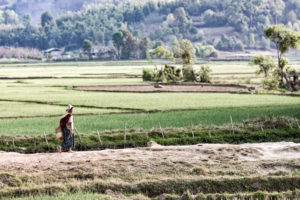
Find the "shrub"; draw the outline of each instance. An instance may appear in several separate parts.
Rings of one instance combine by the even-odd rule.
[[[214,51],[213,50],[209,56],[210,57],[214,58],[218,58],[219,56],[218,52],[215,50]]]
[[[202,66],[200,69],[200,73],[199,71],[200,77],[200,82],[207,83],[211,83],[211,77],[210,73],[212,72],[211,68],[208,66]]]
[[[188,81],[193,82],[197,80],[196,76],[197,78],[197,76],[194,70],[191,66],[187,66],[183,68],[183,75],[184,81]]]
[[[151,70],[147,69],[143,69],[143,80],[145,81],[164,82],[175,82],[180,81],[183,79],[182,70],[173,66],[167,65],[164,66],[164,67],[158,70],[158,69]]]
[[[276,78],[265,78],[262,82],[263,86],[265,89],[272,90],[277,89],[279,84],[279,80]]]
[[[142,74],[143,81],[152,81],[154,76],[153,71],[148,69],[143,69],[143,76]]]
[[[233,37],[228,37],[225,35],[223,35],[218,43],[217,43],[216,47],[218,50],[229,51],[243,51],[244,49],[244,45],[239,41],[238,41],[236,37],[232,36]]]
[[[253,194],[253,199],[261,200],[265,200],[267,196],[266,192],[257,192]]]
[[[196,45],[195,47],[196,51],[196,56],[200,57],[201,58],[216,57],[218,57],[218,53],[212,45],[208,45],[204,46],[200,45]]]

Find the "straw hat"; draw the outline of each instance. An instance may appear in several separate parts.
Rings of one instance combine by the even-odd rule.
[[[66,111],[68,111],[72,109],[74,107],[70,104],[69,103],[66,107]]]

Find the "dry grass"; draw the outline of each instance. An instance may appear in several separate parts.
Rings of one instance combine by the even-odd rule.
[[[164,147],[157,145],[152,145],[151,147],[134,149],[114,150],[108,150],[97,152],[79,152],[72,154],[65,153],[61,154],[49,154],[23,155],[11,153],[7,154],[11,159],[1,157],[0,169],[0,194],[5,197],[49,194],[58,194],[72,191],[77,192],[96,192],[103,193],[109,189],[115,192],[135,193],[141,193],[147,196],[156,196],[173,191],[180,195],[189,187],[194,194],[198,190],[205,193],[220,190],[224,192],[247,192],[244,187],[253,188],[252,190],[277,188],[280,192],[282,188],[278,183],[291,189],[297,189],[300,182],[297,171],[300,167],[300,160],[295,157],[288,159],[285,152],[279,157],[270,160],[255,154],[260,147],[232,146],[228,145],[202,146]],[[263,149],[258,151],[268,155],[267,150]],[[300,153],[290,152],[295,156]],[[207,187],[200,187],[203,183]],[[286,146],[292,146],[289,142]],[[280,147],[276,149],[286,149]],[[235,189],[234,185],[239,186]]]

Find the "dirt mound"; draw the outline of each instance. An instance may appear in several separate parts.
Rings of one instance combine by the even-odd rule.
[[[139,85],[117,86],[82,86],[74,87],[72,88],[76,90],[93,91],[100,91],[121,92],[215,92],[234,93],[241,92],[246,93],[244,92],[249,93],[250,92],[248,88],[246,87],[235,85],[222,85],[202,84],[196,84],[192,85],[160,85],[160,87],[156,87],[152,85]]]
[[[273,160],[282,159],[300,159],[300,144],[282,142],[278,143],[245,144],[240,145],[218,144],[204,144],[188,146],[160,146],[154,142],[150,142],[147,148],[125,149],[113,150],[93,151],[69,153],[53,153],[31,154],[7,153],[0,153],[0,168],[4,169],[15,168],[34,170],[40,169],[45,171],[52,170],[56,170],[59,168],[64,168],[65,164],[71,163],[75,161],[78,162],[106,161],[104,162],[117,161],[115,160],[121,161],[129,159],[139,162],[143,162],[147,160],[155,158],[156,159],[164,158],[173,159],[179,162],[183,160],[190,162],[194,160],[206,160],[209,162],[217,162],[225,160],[248,161]]]

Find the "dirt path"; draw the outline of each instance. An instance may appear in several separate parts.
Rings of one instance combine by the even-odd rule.
[[[283,142],[279,143],[244,144],[240,145],[216,144],[202,144],[190,146],[162,146],[155,144],[145,148],[126,149],[114,150],[92,151],[83,152],[65,153],[24,154],[0,152],[0,169],[12,169],[33,170],[37,169],[44,170],[50,169],[55,170],[60,170],[67,166],[70,163],[74,162],[78,163],[101,162],[118,162],[135,161],[143,163],[150,162],[157,162],[158,159],[167,159],[173,162],[187,162],[192,163],[196,161],[203,160],[213,163],[217,161],[227,159],[231,160],[244,161],[280,160],[293,159],[300,159],[300,144]]]
[[[77,90],[92,91],[104,91],[125,92],[222,92],[226,93],[245,92],[249,92],[248,88],[239,86],[224,85],[210,85],[205,84],[201,85],[160,85],[159,87],[155,87],[152,85],[142,85],[120,86],[83,86],[75,87],[73,88]]]

